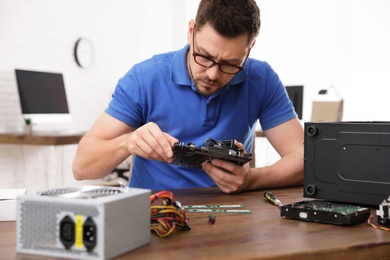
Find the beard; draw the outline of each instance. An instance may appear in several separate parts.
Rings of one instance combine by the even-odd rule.
[[[222,88],[225,84],[218,80],[211,80],[207,77],[204,78],[194,77],[192,80],[198,92],[206,96],[209,96],[215,93]]]

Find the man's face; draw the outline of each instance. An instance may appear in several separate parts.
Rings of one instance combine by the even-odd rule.
[[[234,66],[239,67],[244,64],[249,53],[248,40],[248,35],[243,35],[233,38],[227,38],[220,35],[208,24],[204,25],[199,31],[195,32],[194,29],[194,24],[192,20],[189,25],[188,38],[188,42],[191,46],[187,57],[187,65],[190,76],[191,76],[198,91],[205,96],[209,96],[213,94],[228,83],[234,76],[234,75],[222,72],[221,70],[226,71],[235,70]],[[199,64],[201,60],[203,65],[213,65],[213,61],[219,63],[211,67],[206,67]],[[196,57],[197,61],[196,63],[194,59],[193,53],[200,55]]]

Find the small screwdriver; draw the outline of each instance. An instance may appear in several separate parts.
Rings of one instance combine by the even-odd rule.
[[[271,201],[272,202],[279,207],[281,207],[284,205],[281,202],[271,191],[268,190],[264,192],[264,197]]]

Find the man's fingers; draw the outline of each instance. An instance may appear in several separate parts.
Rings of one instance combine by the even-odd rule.
[[[175,142],[177,142],[177,139],[162,131],[157,124],[153,123],[149,123],[139,128],[131,134],[129,145],[129,149],[133,152],[132,153],[148,159],[154,159],[167,162],[171,162],[173,156],[172,147]]]

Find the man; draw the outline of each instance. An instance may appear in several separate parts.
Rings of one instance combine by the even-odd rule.
[[[218,186],[224,193],[233,193],[248,190],[289,186],[303,184],[303,129],[297,118],[283,85],[277,75],[267,63],[249,58],[250,51],[254,44],[260,28],[260,12],[254,0],[202,0],[199,5],[196,19],[189,22],[187,39],[189,44],[179,51],[157,55],[133,67],[118,83],[109,106],[80,142],[73,165],[74,176],[77,180],[102,178],[129,156],[133,155],[132,175],[130,182],[131,187],[149,188],[154,190]],[[202,164],[203,170],[184,167],[171,164],[173,157],[172,146],[177,142],[201,144],[209,138],[220,140],[234,139],[237,146],[245,151],[251,151],[256,123],[258,119],[266,136],[281,157],[274,165],[258,168],[250,168],[248,163],[242,166],[229,162],[215,159]]]

